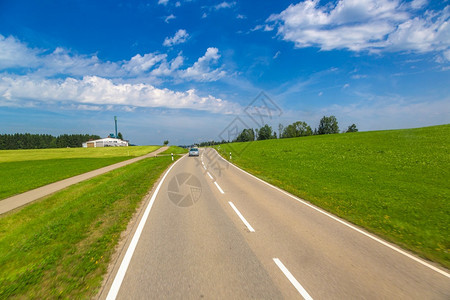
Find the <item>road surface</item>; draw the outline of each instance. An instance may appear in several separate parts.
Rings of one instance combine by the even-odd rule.
[[[176,162],[160,182],[135,233],[100,295],[99,299],[196,299],[200,298],[213,299],[370,299],[450,299],[450,277],[448,271],[424,261],[298,199],[261,181],[226,162],[212,149],[201,150],[201,157],[184,157]]]
[[[168,147],[164,146],[150,153],[111,165],[95,170],[69,178],[43,186],[8,198],[0,200],[0,214],[2,214],[27,204],[38,199],[56,192],[72,185],[119,168],[149,157],[153,157],[162,152],[168,149]]]

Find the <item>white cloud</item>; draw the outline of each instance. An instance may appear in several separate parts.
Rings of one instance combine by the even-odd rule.
[[[34,71],[34,75],[45,76],[51,76],[69,74],[75,76],[83,76],[87,74],[102,76],[106,76],[114,74],[117,76],[126,75],[126,71],[122,69],[122,63],[116,63],[107,61],[105,62],[101,61],[96,55],[91,56],[74,54],[62,48],[56,48],[52,53],[45,55],[40,55],[38,58],[38,63]]]
[[[6,38],[0,34],[0,69],[4,68],[21,67],[33,67],[37,65],[39,59],[37,57],[42,51],[34,49],[29,48],[24,44],[17,40],[11,36]]]
[[[119,76],[125,75],[124,70],[121,70],[121,63],[104,62],[99,60],[96,55],[90,56],[73,54],[66,50],[58,47],[52,52],[45,51],[41,49],[34,49],[30,48],[25,44],[11,36],[6,38],[0,35],[0,70],[10,68],[19,69],[23,69],[36,75],[41,76],[51,76],[68,74],[76,76],[82,76],[88,74],[102,76],[106,76],[110,75]]]
[[[411,8],[414,9],[420,9],[425,6],[428,2],[427,0],[413,0],[410,4]]]
[[[168,4],[169,0],[159,0],[158,3],[159,5],[163,5],[166,6]]]
[[[176,58],[171,61],[170,63],[165,60],[156,68],[152,70],[151,75],[158,77],[163,76],[176,76],[176,71],[180,68],[184,61],[183,57],[180,53]]]
[[[183,29],[179,29],[172,38],[166,37],[163,43],[164,46],[169,47],[186,42],[189,37],[189,34]]]
[[[132,107],[155,107],[202,110],[218,113],[230,113],[235,112],[240,108],[234,104],[212,96],[200,96],[196,90],[192,89],[182,92],[170,90],[166,88],[160,89],[148,84],[121,84],[115,83],[111,80],[95,76],[86,76],[81,79],[68,78],[64,80],[54,79],[40,79],[27,76],[17,76],[13,77],[5,75],[0,79],[0,105],[22,105],[27,102],[32,102],[76,104],[79,108],[92,109],[99,109],[99,106],[108,106],[113,105]]]
[[[60,103],[67,104],[76,109],[90,110],[107,109],[113,105],[126,106],[130,108],[143,107],[187,108],[197,110],[204,110],[223,113],[236,112],[237,108],[231,103],[212,96],[200,96],[198,92],[192,89],[181,92],[154,87],[154,83],[161,83],[161,80],[172,79],[174,83],[188,80],[205,82],[218,80],[227,74],[219,64],[220,55],[217,48],[208,48],[205,53],[192,66],[182,69],[185,59],[181,51],[175,58],[169,58],[168,54],[162,53],[155,53],[137,54],[129,60],[113,62],[100,60],[96,55],[82,55],[74,54],[62,48],[58,48],[51,52],[31,48],[13,37],[5,38],[1,35],[0,42],[0,70],[18,69],[27,75],[11,75],[7,73],[0,73],[0,105],[5,106],[35,107],[43,104]],[[184,30],[179,30],[169,43],[174,44],[179,43],[186,39],[188,35]]]
[[[387,40],[388,46],[395,50],[411,50],[419,52],[428,52],[436,50],[441,50],[445,51],[450,49],[450,6],[440,15],[429,13],[423,18],[416,17],[406,21],[398,26],[397,30],[390,34]]]
[[[260,25],[257,25],[251,29],[249,30],[252,31],[257,31],[262,29],[263,27],[264,29],[264,26],[259,24]]]
[[[169,23],[169,21],[176,18],[172,13],[171,15],[167,16],[164,21],[167,23]]]
[[[212,69],[211,66],[215,64],[219,60],[220,56],[217,48],[211,47],[207,49],[207,50],[204,56],[200,57],[194,64],[193,66],[188,68],[185,70],[180,71],[180,77],[187,79],[199,81],[214,81],[218,80],[226,75],[226,72],[220,69]]]
[[[450,61],[450,50],[447,50],[443,52],[444,57],[449,61]]]
[[[112,62],[100,60],[96,55],[80,55],[72,53],[62,48],[58,48],[49,53],[39,49],[32,49],[13,37],[4,38],[0,37],[0,70],[13,69],[19,69],[29,75],[37,78],[66,77],[81,78],[85,76],[95,76],[126,81],[156,83],[160,83],[168,77],[174,79],[175,83],[182,80],[215,81],[225,76],[226,73],[218,63],[220,56],[217,48],[208,48],[205,54],[192,65],[182,69],[185,59],[180,51],[176,57],[171,58],[165,53],[155,53],[137,54],[129,60]],[[177,31],[174,37],[167,40],[166,45],[180,43],[186,40],[189,36],[183,29]]]
[[[176,84],[187,80],[204,82],[218,80],[227,74],[218,63],[220,56],[217,48],[208,48],[205,53],[192,65],[182,69],[185,59],[180,51],[176,57],[170,58],[168,54],[162,53],[135,54],[130,60],[112,62],[100,60],[96,55],[82,55],[74,54],[62,48],[57,48],[52,52],[30,48],[25,44],[12,37],[5,38],[0,35],[0,71],[4,70],[0,75],[0,106],[35,107],[46,104],[61,103],[69,107],[88,110],[108,109],[115,105],[132,109],[136,107],[146,107],[185,108],[223,113],[236,112],[236,105],[210,95],[202,96],[196,90],[190,89],[181,92],[157,87],[153,84],[169,80]],[[172,39],[171,43],[179,43],[188,36],[184,31],[177,31],[182,33]]]
[[[276,28],[274,26],[266,24],[264,25],[259,25],[261,24],[257,25],[251,29],[249,30],[252,31],[257,31],[262,30],[267,32],[268,31],[272,31]]]
[[[217,10],[223,9],[226,8],[230,8],[236,5],[236,2],[229,2],[223,1],[225,2],[222,2],[214,6],[214,9]]]
[[[443,51],[450,49],[450,27],[449,23],[450,13],[450,6],[438,12],[428,11],[422,16],[412,17],[414,10],[422,8],[427,1],[416,0],[406,4],[396,0],[339,0],[335,6],[327,5],[321,6],[319,0],[306,0],[294,5],[291,5],[279,14],[272,15],[267,19],[267,23],[277,25],[278,33],[284,40],[294,42],[297,48],[312,47],[319,47],[323,50],[346,49],[353,51],[416,51],[420,52]]]
[[[273,31],[274,30],[274,26],[271,26],[266,24],[264,27],[264,31]]]
[[[133,57],[132,57],[130,61],[124,63],[122,67],[126,70],[133,74],[139,74],[147,71],[153,67],[158,63],[163,62],[166,60],[167,56],[166,54],[158,54],[158,55],[151,53],[147,54],[142,55],[138,54]]]

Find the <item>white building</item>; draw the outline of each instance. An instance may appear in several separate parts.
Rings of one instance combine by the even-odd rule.
[[[110,147],[125,146],[129,146],[128,142],[120,139],[107,137],[109,138],[105,138],[97,140],[88,141],[82,144],[82,147],[88,148],[95,147]]]

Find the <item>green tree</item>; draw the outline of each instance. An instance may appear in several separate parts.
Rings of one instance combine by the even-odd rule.
[[[298,121],[291,124],[284,128],[284,129],[281,135],[282,138],[291,138],[295,137],[308,136],[313,134],[311,127],[305,122],[299,121]]]
[[[169,143],[169,141],[167,140],[164,141],[164,146],[167,146]]]
[[[118,132],[117,138],[123,140],[123,136],[121,132]]]
[[[244,129],[238,136],[235,140],[237,142],[245,142],[254,141],[255,139],[255,133],[253,129]]]
[[[265,125],[259,129],[258,133],[257,140],[265,140],[273,138],[272,127],[267,124]]]
[[[308,136],[312,135],[312,131],[311,127],[305,122],[299,121],[292,124],[295,126],[298,136]]]
[[[339,129],[337,120],[335,116],[330,116],[328,117],[324,116],[320,121],[318,130],[318,134],[332,134],[339,133]]]
[[[348,126],[348,128],[346,132],[347,133],[354,132],[358,132],[358,130],[355,124],[351,124],[353,125]]]
[[[65,134],[55,137],[51,135],[45,134],[31,134],[27,133],[23,134],[15,133],[17,134],[6,134],[0,135],[0,149],[36,149],[53,148],[76,147],[81,147],[83,142],[94,139],[100,139],[99,135],[91,135],[73,134],[71,135]]]

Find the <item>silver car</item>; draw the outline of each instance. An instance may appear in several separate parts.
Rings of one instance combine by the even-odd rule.
[[[199,156],[199,152],[198,148],[194,147],[192,148],[190,148],[189,152],[189,156]]]

